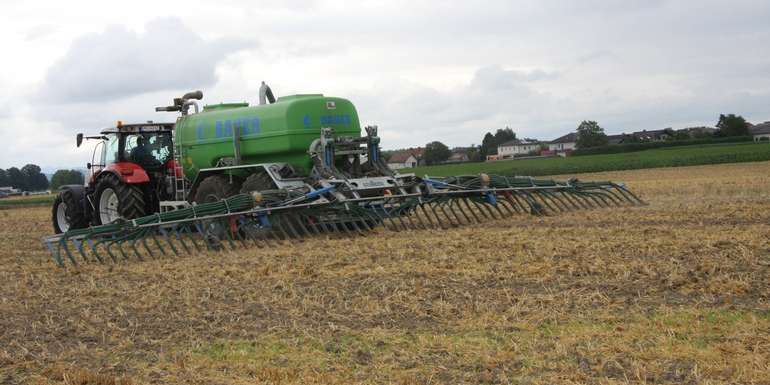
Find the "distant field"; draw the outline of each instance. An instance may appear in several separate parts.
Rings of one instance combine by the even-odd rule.
[[[577,176],[589,180],[620,180],[647,202],[649,206],[577,211],[542,217],[523,215],[460,228],[391,232],[380,229],[365,237],[327,236],[227,252],[57,268],[39,239],[51,232],[49,207],[0,210],[0,384],[75,385],[204,384],[238,385],[251,384],[399,384],[530,384],[653,385],[674,384],[768,384],[770,361],[770,162],[749,163],[626,171]]]
[[[52,204],[55,198],[56,194],[48,194],[46,195],[22,196],[17,196],[4,198],[0,199],[0,208],[9,207],[29,206],[42,205],[48,205]]]
[[[628,153],[538,159],[518,160],[478,163],[470,163],[422,167],[402,170],[406,172],[413,172],[418,175],[446,176],[450,175],[473,174],[484,172],[505,175],[528,175],[535,176],[638,169],[713,164],[747,162],[770,160],[770,143],[741,143],[739,144],[719,144],[665,148]]]

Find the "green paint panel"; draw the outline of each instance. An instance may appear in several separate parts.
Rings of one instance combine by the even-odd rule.
[[[177,141],[181,146],[181,157],[185,174],[190,180],[194,179],[200,169],[215,167],[220,159],[234,157],[234,147],[233,136],[235,130],[240,130],[242,164],[250,164],[280,162],[289,163],[302,172],[308,172],[312,166],[308,151],[311,142],[320,137],[322,127],[332,127],[336,136],[348,136],[359,137],[361,130],[357,112],[353,104],[345,99],[314,94],[312,95],[294,95],[279,98],[274,104],[250,106],[246,103],[231,103],[205,106],[201,113],[180,117],[176,126]]]

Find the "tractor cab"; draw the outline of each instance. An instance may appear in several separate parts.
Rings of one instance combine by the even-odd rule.
[[[91,139],[99,141],[94,148],[91,163],[86,164],[91,173],[85,186],[71,185],[63,186],[54,204],[53,211],[53,219],[54,227],[57,232],[64,232],[70,229],[110,223],[120,219],[134,219],[158,211],[160,202],[168,200],[174,196],[176,187],[175,180],[181,177],[181,168],[176,166],[173,150],[173,123],[122,124],[119,120],[116,126],[102,130],[99,135],[84,137],[82,133],[77,135],[77,147],[81,145],[84,139]]]
[[[132,176],[134,172],[143,171],[149,174],[163,172],[172,165],[173,155],[172,133],[174,125],[171,123],[123,124],[119,121],[116,127],[109,128],[102,130],[99,136],[85,137],[89,139],[100,139],[94,150],[91,163],[87,165],[91,172],[91,180],[98,178],[101,172],[110,170],[125,176]],[[78,147],[82,142],[83,136],[78,134]]]

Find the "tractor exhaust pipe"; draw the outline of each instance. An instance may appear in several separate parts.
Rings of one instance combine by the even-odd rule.
[[[275,98],[273,93],[270,87],[263,81],[262,82],[259,91],[259,105],[265,105],[268,100],[270,104],[275,103]]]
[[[204,97],[202,91],[199,90],[185,93],[181,98],[173,98],[173,105],[169,106],[163,106],[154,108],[156,112],[171,112],[178,111],[182,113],[182,115],[187,115],[190,106],[194,106],[195,110],[195,114],[199,112],[199,107],[195,100],[200,100]]]

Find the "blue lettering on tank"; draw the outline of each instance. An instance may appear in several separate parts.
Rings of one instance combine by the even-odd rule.
[[[351,120],[349,115],[328,115],[320,117],[320,121],[321,125],[350,125]]]
[[[311,123],[311,121],[309,115],[305,115],[303,119],[303,123],[306,128],[310,127]]]
[[[216,138],[221,138],[224,136],[223,133],[223,126],[222,121],[216,121],[215,126],[215,134]]]
[[[196,136],[197,140],[203,140],[204,138],[204,125],[202,122],[198,124],[196,128]]]
[[[252,119],[252,133],[255,134],[259,134],[261,131],[260,125],[260,121],[258,117],[256,117]]]
[[[231,137],[233,134],[232,125],[232,121],[230,120],[225,120],[224,123],[224,131],[223,133],[225,137]]]
[[[215,121],[215,134],[216,138],[232,137],[235,130],[240,130],[242,136],[253,134],[259,134],[261,131],[260,121],[258,117],[246,118],[231,120]],[[198,127],[198,135],[199,139],[203,139],[203,126],[201,123]]]

